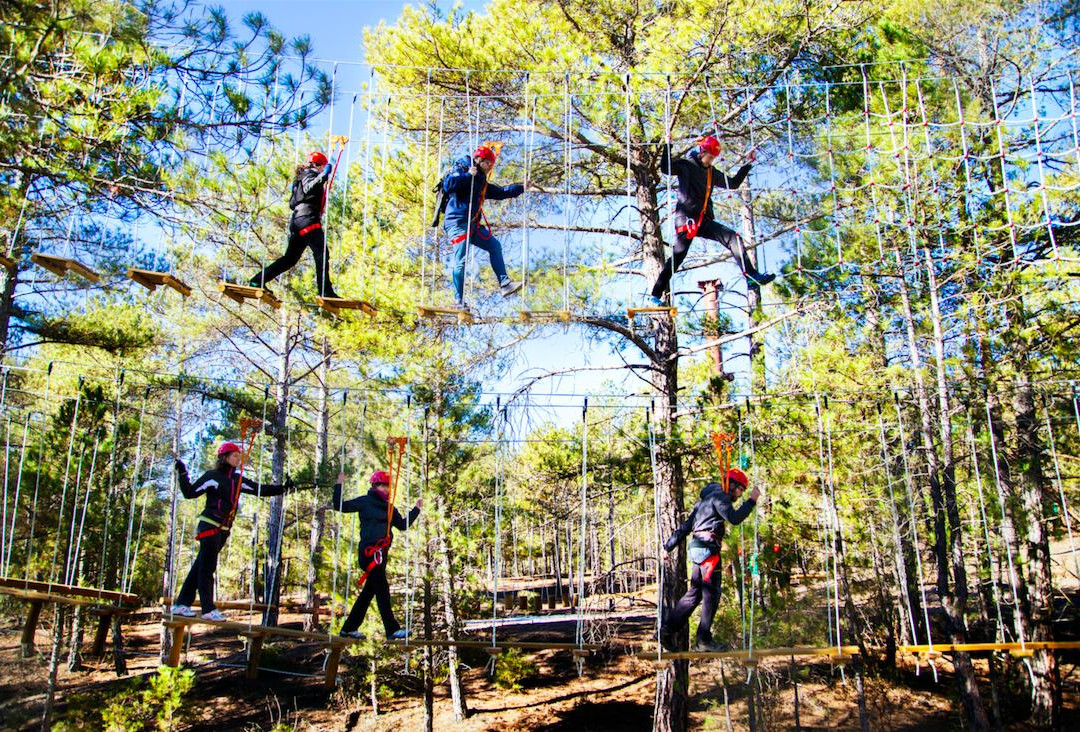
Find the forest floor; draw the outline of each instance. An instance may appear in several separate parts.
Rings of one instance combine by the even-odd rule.
[[[195,683],[173,728],[187,730],[422,730],[424,713],[417,674],[419,654],[413,656],[407,669],[401,652],[380,653],[377,678],[378,714],[371,705],[370,657],[359,653],[343,656],[337,690],[324,691],[320,672],[324,653],[319,644],[282,640],[265,646],[261,665],[289,673],[262,672],[256,681],[244,679],[245,649],[236,635],[199,628],[185,652],[184,666],[196,670]],[[581,677],[569,651],[544,651],[524,657],[533,667],[518,670],[516,690],[499,688],[485,668],[486,653],[463,650],[463,680],[470,713],[466,721],[455,723],[447,682],[435,686],[435,729],[479,730],[646,730],[651,728],[655,672],[647,660],[620,652],[596,654],[585,662]],[[798,663],[793,673],[789,660],[779,657],[761,665],[757,729],[795,729],[796,688],[801,729],[859,729],[857,683],[850,666],[845,673],[825,662]],[[959,729],[961,725],[948,663],[939,662],[938,681],[925,665],[917,674],[913,665],[907,665],[895,679],[867,676],[864,687],[871,730]],[[38,629],[36,657],[20,658],[18,624],[10,620],[0,627],[0,729],[38,730],[46,686],[52,612],[47,610]],[[690,679],[692,728],[709,730],[749,729],[746,673],[739,663],[714,661],[693,662]],[[59,672],[56,718],[76,720],[89,704],[101,706],[130,682],[116,679],[108,652],[103,660],[87,660],[83,670],[70,672],[64,663]],[[130,678],[146,677],[156,671],[160,624],[152,613],[135,616],[125,627]],[[1064,728],[1080,729],[1080,691],[1073,657],[1063,667],[1067,719]],[[1000,706],[1013,721],[1007,728],[1023,729],[1024,699],[1002,698]],[[281,625],[299,626],[301,616],[283,615]]]

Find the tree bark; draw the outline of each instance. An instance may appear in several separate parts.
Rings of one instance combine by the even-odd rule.
[[[278,372],[275,393],[275,408],[273,418],[273,434],[274,446],[272,458],[273,482],[279,484],[284,481],[288,431],[288,418],[291,381],[291,354],[294,341],[287,314],[283,308],[281,313]],[[265,576],[264,601],[267,607],[263,614],[262,625],[275,626],[278,621],[282,579],[280,575],[284,524],[284,495],[271,497],[267,521],[267,554]]]
[[[308,608],[316,608],[318,595],[317,583],[319,570],[322,564],[320,548],[325,526],[325,505],[319,496],[320,478],[326,473],[331,472],[327,466],[329,455],[330,401],[329,386],[329,378],[331,355],[328,338],[324,335],[322,343],[322,359],[319,371],[319,386],[316,421],[316,434],[313,499],[315,506],[309,538],[309,555],[311,560],[307,566],[305,582],[305,603]],[[319,625],[319,615],[313,612],[304,617],[304,631],[315,631]]]

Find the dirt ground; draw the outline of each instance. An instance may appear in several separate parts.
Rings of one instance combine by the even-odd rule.
[[[324,654],[320,645],[284,640],[267,646],[262,665],[290,673],[262,672],[254,682],[244,679],[245,650],[240,638],[202,628],[195,633],[184,657],[185,666],[196,669],[196,685],[188,697],[188,714],[177,730],[282,730],[422,730],[424,714],[417,673],[418,655],[411,658],[408,670],[399,654],[382,661],[378,671],[379,713],[371,709],[369,658],[358,654],[343,657],[337,691],[323,690],[321,671]],[[650,662],[622,653],[595,655],[586,661],[580,677],[571,653],[546,651],[530,655],[536,672],[521,679],[520,691],[501,690],[484,667],[486,655],[476,651],[465,654],[464,684],[470,715],[460,723],[454,721],[447,683],[435,686],[435,729],[479,730],[618,730],[622,732],[651,729],[655,672]],[[799,726],[808,729],[859,729],[857,686],[852,669],[842,670],[823,662],[791,664],[788,659],[775,659],[760,666],[757,729],[795,729],[797,682]],[[944,662],[935,681],[930,669],[909,666],[897,680],[866,677],[864,689],[871,730],[961,729],[952,680]],[[0,730],[38,730],[46,683],[52,612],[44,612],[37,637],[38,656],[20,659],[18,624],[9,621],[0,627]],[[700,661],[690,665],[691,723],[696,730],[749,729],[747,671],[736,662]],[[84,671],[69,672],[64,664],[59,673],[57,716],[63,718],[72,695],[105,694],[118,685],[109,655],[103,660],[88,660]],[[130,676],[151,674],[156,670],[160,625],[150,613],[135,617],[125,628]],[[1068,721],[1065,728],[1079,729],[1077,679],[1072,664],[1063,664]],[[1022,730],[1023,700],[1001,700],[1010,728]],[[282,616],[282,624],[299,624],[299,616]]]

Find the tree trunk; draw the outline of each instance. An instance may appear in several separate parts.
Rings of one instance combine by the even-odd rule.
[[[1024,510],[1026,569],[1027,611],[1029,618],[1030,641],[1053,641],[1052,610],[1053,586],[1048,536],[1043,525],[1043,495],[1047,492],[1041,463],[1042,447],[1038,434],[1038,423],[1032,384],[1027,372],[1021,369],[1016,377],[1013,405],[1017,426],[1017,464],[1020,468],[1017,478],[1018,490]],[[1061,695],[1056,658],[1053,652],[1038,649],[1030,659],[1033,678],[1031,723],[1042,728],[1057,729],[1060,725],[1059,714]],[[1026,367],[1026,359],[1021,355],[1019,366]]]
[[[280,484],[285,480],[285,464],[287,444],[291,367],[291,353],[293,340],[287,314],[282,309],[280,331],[278,376],[275,393],[275,408],[273,418],[273,430],[274,448],[272,458],[273,482]],[[267,607],[263,614],[262,624],[268,626],[277,625],[282,579],[280,575],[284,524],[284,495],[271,497],[267,521],[267,554],[265,576],[264,601]]]
[[[178,569],[174,566],[177,558],[176,543],[176,534],[178,491],[177,477],[174,470],[171,479],[168,530],[164,563],[162,596],[168,598],[174,596],[175,575]],[[175,416],[175,425],[172,443],[172,453],[175,460],[180,458],[181,439],[183,420],[183,377],[179,376],[174,406]],[[159,637],[159,659],[162,664],[167,662],[171,654],[172,630],[162,624]],[[183,362],[181,362],[181,373],[183,368]]]
[[[10,331],[10,319],[14,312],[14,294],[18,281],[19,276],[18,261],[21,257],[22,245],[18,245],[12,248],[12,258],[16,260],[16,266],[13,272],[4,267],[0,267],[0,352],[6,353]]]
[[[933,440],[932,415],[917,342],[906,278],[902,271],[898,279],[912,372],[920,415],[920,435],[926,463],[933,510],[934,552],[937,568],[937,589],[947,621],[950,642],[955,644],[966,643],[967,634],[964,613],[967,593],[966,576],[963,560],[961,527],[955,501],[954,467],[951,463],[952,455],[951,430],[943,368],[943,345],[932,265],[930,271],[931,304],[934,316],[935,352],[938,364],[940,431],[946,463],[943,470]],[[989,724],[970,657],[967,653],[958,652],[952,655],[961,702],[968,725],[974,730],[988,730]],[[894,250],[898,267],[903,269],[898,249]],[[950,558],[955,584],[950,587]],[[946,534],[946,520],[953,532]]]
[[[423,595],[423,609],[424,639],[430,642],[433,638],[432,583],[431,521],[426,519],[423,523],[424,549]],[[432,646],[426,645],[423,650],[423,690],[424,726],[425,732],[433,732],[434,722],[434,658]],[[428,412],[424,414],[424,433],[422,462],[423,486],[429,486],[428,447]]]
[[[320,498],[320,479],[324,473],[331,472],[328,467],[329,451],[330,405],[329,378],[331,355],[328,338],[324,336],[322,344],[322,359],[319,371],[319,385],[316,421],[316,433],[313,500],[315,506],[309,538],[309,555],[311,560],[308,564],[305,580],[305,603],[308,608],[315,608],[317,604],[317,587],[318,573],[322,564],[320,548],[325,526],[325,504]],[[305,616],[304,631],[315,631],[319,625],[319,615],[313,612]]]
[[[64,605],[60,603],[55,603],[54,610],[53,643],[48,668],[48,680],[42,719],[42,731],[47,732],[51,729],[52,721],[52,712],[54,707],[58,668],[59,668],[63,641],[66,611]]]

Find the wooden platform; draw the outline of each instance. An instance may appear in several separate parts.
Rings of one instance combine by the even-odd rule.
[[[562,322],[566,323],[570,322],[572,318],[572,314],[570,310],[519,310],[518,320],[523,323],[538,322]]]
[[[329,298],[317,297],[315,302],[323,309],[335,315],[339,315],[341,310],[359,310],[370,316],[374,316],[378,312],[376,308],[368,302],[361,300],[354,300],[342,298]]]
[[[445,308],[420,305],[417,310],[419,315],[426,319],[455,319],[460,325],[470,325],[474,324],[475,320],[471,311],[463,309],[453,308]]]
[[[15,259],[8,257],[4,255],[0,255],[0,266],[6,269],[10,272],[14,272],[17,267],[17,262]]]
[[[191,295],[192,289],[185,283],[169,273],[133,268],[128,268],[127,275],[130,279],[146,288],[151,292],[155,291],[158,286],[166,286],[186,297]]]
[[[103,654],[109,628],[114,625],[114,638],[120,639],[119,619],[134,612],[140,604],[138,596],[126,593],[21,579],[0,577],[0,593],[28,602],[28,612],[22,628],[21,645],[23,658],[34,655],[36,629],[42,610],[46,604],[55,603],[84,607],[100,619],[91,652],[94,657]]]
[[[674,307],[652,306],[653,307],[627,308],[627,317],[632,321],[638,314],[657,314],[655,315],[665,314],[674,319],[678,313],[678,309]]]
[[[258,300],[276,309],[280,309],[282,303],[269,289],[231,283],[222,281],[218,283],[218,289],[227,297],[239,304],[244,304],[246,300]]]
[[[100,281],[100,275],[85,265],[71,258],[58,257],[34,252],[31,256],[31,261],[59,277],[63,277],[70,273],[74,273],[94,283]]]

